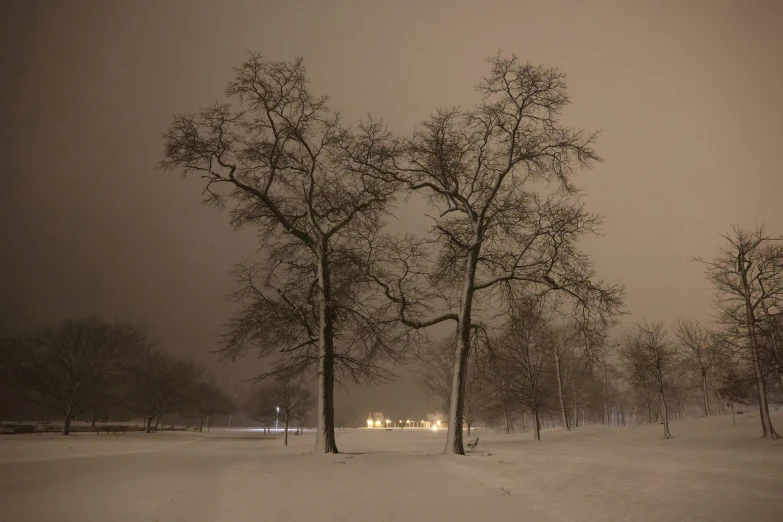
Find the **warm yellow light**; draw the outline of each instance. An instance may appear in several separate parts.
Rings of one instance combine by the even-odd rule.
[[[376,426],[380,426],[381,425],[380,421],[376,421]]]
[[[373,424],[371,419],[368,419],[367,422],[368,427],[372,427],[372,423]]]
[[[432,430],[435,431],[437,431],[438,427],[439,426],[435,425],[433,427],[432,425]]]
[[[440,426],[441,425],[441,421],[437,421],[437,425]]]

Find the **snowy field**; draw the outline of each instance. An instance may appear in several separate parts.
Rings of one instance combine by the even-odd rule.
[[[104,522],[127,521],[253,521],[274,520],[305,521],[491,520],[502,521],[783,521],[783,442],[760,441],[758,414],[737,416],[738,426],[732,429],[730,416],[671,423],[674,440],[661,440],[660,426],[586,427],[568,433],[558,429],[543,430],[541,443],[531,440],[531,433],[509,435],[479,430],[471,435],[481,439],[476,452],[464,458],[440,455],[446,433],[411,429],[390,432],[361,429],[338,432],[339,455],[311,455],[314,435],[291,436],[289,448],[282,447],[282,440],[238,430],[213,430],[210,434],[172,433],[111,435],[82,433],[67,437],[50,434],[0,437],[0,521],[99,521]],[[772,420],[783,430],[783,412],[775,412]]]

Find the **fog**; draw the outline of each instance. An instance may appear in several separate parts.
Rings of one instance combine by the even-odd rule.
[[[250,49],[276,61],[304,57],[315,93],[327,94],[348,123],[372,112],[396,132],[407,133],[439,106],[470,105],[478,99],[472,88],[488,70],[484,59],[499,50],[566,71],[572,103],[563,117],[570,124],[603,131],[596,149],[606,161],[577,178],[590,210],[606,214],[602,236],[585,244],[603,278],[626,286],[630,317],[670,321],[682,315],[705,320],[709,315],[710,292],[699,265],[688,259],[698,255],[710,256],[732,223],[748,227],[765,222],[779,233],[783,227],[783,146],[783,32],[783,5],[778,2],[592,2],[433,2],[423,6],[418,2],[211,2],[195,0],[156,2],[6,2],[0,25],[2,192],[1,327],[12,335],[70,318],[94,314],[141,323],[164,351],[212,365],[222,378],[248,378],[260,370],[258,364],[218,365],[213,350],[233,308],[223,297],[232,289],[231,267],[257,251],[254,233],[233,231],[226,216],[201,204],[201,182],[154,170],[163,153],[161,136],[172,115],[220,100],[231,73]],[[388,411],[392,416],[424,414],[430,406],[407,369],[394,384],[338,395],[337,402],[359,411]],[[417,206],[398,227],[405,228],[425,221]]]

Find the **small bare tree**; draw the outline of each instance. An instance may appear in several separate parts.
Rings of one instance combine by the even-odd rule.
[[[727,244],[721,248],[718,255],[711,261],[706,261],[699,257],[695,259],[704,264],[707,277],[716,290],[715,302],[721,313],[721,320],[732,331],[743,331],[745,344],[754,372],[759,399],[760,418],[763,438],[775,439],[779,437],[772,425],[769,410],[766,387],[766,373],[761,352],[763,348],[761,322],[767,319],[771,302],[776,300],[770,292],[782,292],[783,288],[778,283],[783,272],[783,250],[773,248],[783,237],[768,234],[762,225],[751,232],[735,226],[730,234],[722,235]]]
[[[233,408],[233,404],[231,398],[219,386],[212,382],[202,380],[193,384],[187,391],[186,401],[188,410],[196,415],[200,419],[198,431],[202,432],[205,421],[212,415],[229,413]]]
[[[531,412],[533,417],[533,432],[535,440],[540,440],[541,416],[553,398],[550,358],[551,344],[553,340],[552,331],[539,306],[531,301],[516,303],[506,326],[499,337],[490,343],[489,360],[492,374],[497,375],[499,381],[508,384],[505,394]]]
[[[231,221],[237,227],[256,227],[261,243],[270,253],[273,264],[284,260],[282,281],[267,278],[269,284],[256,286],[258,300],[266,310],[281,307],[289,314],[306,304],[313,304],[315,319],[308,317],[293,334],[299,339],[294,345],[274,347],[291,353],[317,345],[317,353],[308,352],[307,359],[318,368],[318,427],[315,451],[337,452],[334,431],[334,392],[338,304],[334,276],[337,269],[356,243],[351,234],[359,227],[367,231],[381,226],[381,218],[394,198],[396,186],[377,174],[346,160],[348,156],[361,157],[368,152],[361,145],[375,137],[355,136],[341,126],[338,115],[327,107],[326,98],[312,95],[301,59],[290,62],[265,61],[259,54],[252,54],[237,70],[225,93],[236,105],[218,104],[175,117],[165,136],[165,158],[161,164],[163,168],[201,176],[205,181],[206,202],[220,208],[231,204]],[[304,299],[296,300],[284,293],[300,273],[306,273]],[[267,265],[262,270],[269,272],[275,270]]]
[[[575,345],[581,336],[581,333],[578,328],[574,328],[573,325],[565,324],[566,325],[552,326],[550,351],[554,362],[554,369],[562,424],[564,429],[570,431],[571,428],[566,404],[565,391],[565,386],[573,379]]]
[[[690,365],[697,370],[700,378],[700,386],[702,390],[704,416],[710,416],[708,388],[708,374],[716,363],[720,355],[719,344],[712,333],[699,323],[695,321],[684,319],[679,319],[675,327],[675,334],[684,350]]]
[[[17,370],[21,378],[45,406],[58,410],[63,414],[63,435],[70,434],[71,422],[74,417],[93,410],[98,399],[113,387],[118,385],[125,366],[142,350],[149,345],[144,333],[131,324],[120,321],[111,323],[95,318],[80,320],[68,320],[56,327],[48,327],[26,340],[23,356],[18,360]]]
[[[453,367],[454,337],[450,336],[424,349],[419,358],[421,363],[420,376],[420,384],[429,398],[435,401],[439,409],[447,410],[449,405]],[[467,435],[470,437],[472,426],[478,417],[480,406],[483,402],[483,396],[485,389],[486,376],[481,374],[479,365],[473,364],[468,370],[464,412],[462,423],[467,429]],[[475,330],[473,337],[475,346],[480,336]]]
[[[631,366],[652,380],[658,392],[664,429],[664,439],[672,438],[669,427],[668,407],[666,397],[666,392],[671,389],[672,383],[679,360],[676,348],[668,341],[667,332],[663,323],[640,323],[633,329],[625,334],[621,350],[622,358]]]
[[[261,391],[260,394],[267,394],[276,404],[283,416],[285,430],[284,441],[284,445],[288,446],[288,433],[291,420],[302,420],[305,415],[311,410],[314,404],[312,392],[300,384],[279,382],[271,385]]]
[[[200,377],[198,371],[192,363],[178,360],[157,350],[147,349],[129,362],[127,369],[123,372],[121,398],[122,403],[132,411],[143,415],[145,432],[150,433],[153,428],[153,419],[157,423],[162,415],[183,411],[190,391]]]

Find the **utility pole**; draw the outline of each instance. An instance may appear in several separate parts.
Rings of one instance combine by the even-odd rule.
[[[276,428],[275,426],[276,431],[278,430],[279,412],[280,408],[278,407],[276,407]]]

